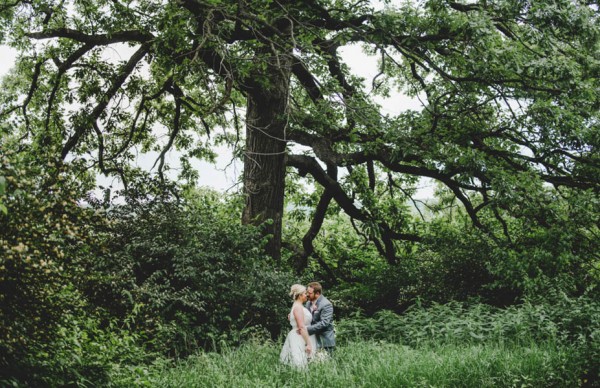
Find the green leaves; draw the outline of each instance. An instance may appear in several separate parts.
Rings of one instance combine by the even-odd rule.
[[[3,203],[4,201],[2,197],[5,195],[6,191],[6,179],[5,177],[0,175],[0,212],[5,213],[3,214],[7,216],[8,210],[5,204]]]
[[[215,145],[232,144],[237,158],[248,154],[248,170],[283,171],[284,156],[272,166],[258,158],[297,152],[314,159],[314,170],[287,167],[288,199],[297,220],[311,221],[324,190],[334,194],[324,222],[338,222],[333,216],[343,210],[354,216],[354,228],[344,229],[342,235],[358,233],[345,248],[340,240],[314,241],[320,251],[330,253],[324,262],[336,270],[345,265],[334,254],[359,257],[338,273],[350,276],[361,264],[378,266],[376,254],[387,254],[390,262],[403,260],[418,245],[401,239],[427,230],[426,221],[415,218],[413,202],[420,176],[430,177],[446,188],[438,204],[429,204],[441,219],[461,226],[468,220],[485,233],[458,238],[465,230],[459,228],[439,237],[435,253],[425,250],[424,256],[444,257],[444,249],[453,250],[450,262],[430,260],[443,268],[432,278],[452,269],[475,268],[484,279],[488,263],[503,282],[513,281],[519,290],[535,286],[537,277],[564,271],[577,283],[583,267],[593,261],[594,216],[597,206],[600,93],[598,51],[600,35],[597,10],[582,1],[541,1],[533,3],[508,0],[465,4],[440,0],[389,4],[378,12],[367,0],[353,4],[336,0],[312,2],[237,1],[170,1],[67,1],[62,8],[49,11],[50,2],[20,2],[1,8],[1,38],[19,48],[19,63],[0,91],[2,143],[34,160],[73,160],[67,173],[82,174],[88,185],[98,171],[130,181],[139,180],[139,169],[133,166],[139,153],[180,153],[180,183],[192,188],[198,180],[192,159],[214,160]],[[472,236],[495,240],[493,264],[485,257],[475,266],[476,254],[461,262],[458,253],[467,253]],[[18,196],[6,174],[6,184],[0,184],[0,216],[11,217],[13,201],[36,201],[23,190]],[[354,71],[363,59],[343,56],[344,46],[359,45],[380,62],[370,75]],[[413,109],[392,117],[382,106],[381,96],[398,112],[405,102],[395,91],[415,98]],[[286,148],[244,149],[244,124],[248,134],[267,134],[249,145],[286,144]],[[288,238],[297,245],[309,226],[292,226]],[[283,198],[282,190],[259,206],[256,215]],[[266,173],[257,186],[282,188]],[[139,197],[157,195],[154,186],[141,184]],[[589,241],[579,250],[569,236],[583,236]],[[578,230],[573,213],[582,216],[587,224]],[[162,171],[176,170],[166,162],[157,164]],[[176,251],[179,247],[165,237],[164,245]],[[440,294],[453,289],[441,280]],[[63,223],[51,237],[60,241]],[[364,240],[375,243],[367,249],[357,243]],[[144,248],[156,253],[161,248],[150,244]],[[156,223],[177,223],[159,216]],[[327,168],[328,178],[316,179]],[[581,207],[574,198],[584,199]]]
[[[278,334],[289,307],[284,294],[291,281],[287,272],[280,269],[262,253],[263,242],[257,228],[240,225],[237,217],[240,207],[239,198],[224,198],[218,193],[209,190],[197,191],[192,189],[180,194],[180,202],[168,197],[159,197],[149,201],[143,193],[148,188],[131,186],[131,194],[138,192],[139,196],[133,195],[127,197],[127,204],[112,208],[108,215],[112,225],[103,235],[108,251],[98,258],[93,270],[97,275],[93,282],[84,286],[96,302],[119,316],[125,316],[133,306],[138,306],[138,318],[136,324],[158,335],[158,342],[153,345],[157,351],[177,357],[185,356],[201,348],[215,347],[215,338],[230,344],[239,342],[250,327]]]
[[[85,264],[90,257],[95,255],[98,246],[91,230],[101,222],[94,213],[80,206],[78,202],[86,196],[85,173],[74,177],[74,169],[57,166],[49,161],[40,167],[40,161],[26,153],[17,153],[5,147],[0,157],[0,208],[6,210],[0,214],[0,324],[5,334],[0,341],[0,362],[24,367],[27,358],[54,337],[56,328],[62,321],[62,313],[78,309],[79,296],[64,297],[75,282],[83,282],[86,278]]]

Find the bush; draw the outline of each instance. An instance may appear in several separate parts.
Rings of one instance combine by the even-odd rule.
[[[129,197],[127,204],[109,210],[112,226],[106,233],[109,252],[97,262],[96,271],[102,274],[88,289],[89,296],[98,304],[109,309],[114,299],[120,301],[111,311],[118,316],[124,316],[136,305],[141,306],[136,324],[151,335],[154,341],[153,346],[173,356],[184,356],[200,348],[212,348],[227,344],[238,344],[247,336],[263,333],[274,336],[279,334],[288,312],[287,291],[292,281],[288,273],[278,269],[276,263],[263,254],[264,242],[257,228],[239,224],[235,200],[225,201],[219,193],[208,192],[188,193],[180,200],[166,197],[153,199]]]
[[[126,327],[120,328],[118,323],[113,319],[107,327],[102,328],[100,317],[87,316],[77,317],[66,315],[64,324],[58,327],[55,335],[51,342],[42,344],[34,351],[30,360],[32,367],[28,369],[26,383],[31,386],[70,386],[85,387],[108,386],[129,386],[144,379],[147,372],[145,366],[158,357],[148,352],[140,345],[142,342],[141,333],[130,330]]]
[[[413,306],[402,315],[398,315],[390,311],[382,311],[369,318],[358,314],[348,319],[342,320],[336,324],[337,337],[340,343],[362,339],[399,343],[415,348],[447,345],[452,346],[464,344],[481,345],[502,343],[523,346],[536,343],[552,343],[562,347],[572,349],[580,375],[591,386],[600,385],[598,361],[600,354],[600,304],[596,298],[586,296],[571,298],[559,293],[551,298],[534,303],[526,302],[520,305],[502,309],[479,303],[470,305],[463,303],[434,304],[426,309],[418,305]]]
[[[133,386],[146,377],[147,371],[146,365],[157,359],[157,355],[148,352],[141,346],[143,333],[131,331],[126,323],[120,323],[97,310],[95,313],[73,286],[63,287],[58,296],[62,300],[61,304],[67,308],[54,323],[51,329],[46,330],[44,339],[29,343],[19,359],[14,359],[3,368],[4,374],[0,378],[0,386],[46,386],[50,387],[67,386],[87,387],[104,386]]]
[[[102,221],[93,210],[79,205],[78,200],[84,197],[86,186],[81,181],[86,175],[76,176],[69,166],[56,163],[41,166],[39,161],[30,155],[6,152],[0,155],[0,174],[5,182],[0,201],[6,208],[0,212],[0,334],[0,368],[4,379],[18,379],[17,375],[28,371],[29,364],[25,360],[54,338],[64,319],[64,313],[72,310],[79,298],[72,299],[73,278],[86,281],[86,264],[99,247],[94,236],[94,227]]]

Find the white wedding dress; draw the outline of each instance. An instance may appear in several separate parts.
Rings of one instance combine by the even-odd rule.
[[[290,314],[290,322],[292,329],[288,334],[280,354],[280,360],[282,363],[301,368],[306,367],[310,359],[315,353],[317,349],[316,335],[309,336],[312,350],[310,355],[305,352],[305,343],[304,339],[296,330],[298,327],[296,320],[293,313],[293,306]],[[309,310],[302,306],[304,317],[304,327],[311,325],[312,316]]]

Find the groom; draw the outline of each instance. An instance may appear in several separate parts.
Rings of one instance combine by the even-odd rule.
[[[307,292],[308,300],[305,306],[312,314],[312,323],[306,329],[309,335],[315,334],[317,339],[318,348],[322,348],[326,350],[331,357],[335,348],[335,336],[333,322],[333,307],[329,300],[322,295],[322,287],[320,283],[316,282],[310,282],[307,287]]]

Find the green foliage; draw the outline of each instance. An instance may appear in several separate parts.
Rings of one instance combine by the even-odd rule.
[[[368,244],[364,236],[356,234],[348,216],[332,211],[324,221],[321,231],[315,238],[313,244],[319,258],[311,257],[308,262],[308,267],[301,276],[308,282],[317,278],[325,288],[327,297],[333,301],[336,307],[336,316],[344,316],[358,308],[371,312],[384,308],[394,309],[397,305],[398,290],[403,288],[402,279],[396,276],[397,268],[388,264],[381,256],[372,244]],[[288,246],[293,246],[299,235],[305,233],[308,226],[305,219],[311,217],[306,207],[299,205],[286,216],[284,232],[284,240],[288,242]],[[305,196],[303,201],[309,201],[311,197]],[[330,209],[337,209],[334,205]]]
[[[593,383],[600,383],[600,371],[596,361],[600,351],[600,305],[596,299],[591,297],[569,298],[563,294],[534,303],[528,301],[522,305],[501,309],[482,304],[469,305],[456,302],[445,304],[435,304],[428,308],[413,306],[401,316],[386,310],[379,312],[372,317],[365,317],[357,314],[350,319],[339,321],[335,328],[341,343],[358,339],[398,343],[416,348],[429,347],[470,345],[487,347],[496,344],[505,344],[509,346],[528,346],[532,344],[548,343],[560,347],[571,349],[572,365],[582,377]]]
[[[155,386],[168,387],[227,387],[234,386],[255,387],[320,386],[325,382],[328,387],[430,387],[434,386],[453,387],[502,387],[577,386],[580,381],[572,353],[568,348],[558,347],[553,343],[531,344],[527,346],[508,345],[500,343],[484,346],[468,344],[413,349],[399,344],[357,340],[337,347],[335,359],[310,365],[308,370],[296,370],[279,363],[280,344],[248,344],[240,348],[219,353],[204,353],[191,357],[174,368],[154,370],[152,382]]]
[[[284,169],[282,164],[268,166],[260,157],[277,155],[299,173],[290,192],[295,194],[292,218],[307,222],[315,217],[311,210],[325,198],[333,197],[304,276],[323,280],[340,317],[354,311],[403,310],[417,300],[442,302],[475,298],[503,306],[556,289],[572,297],[599,289],[599,124],[598,10],[595,2],[564,1],[460,3],[440,0],[394,3],[375,11],[373,2],[318,1],[309,2],[239,1],[127,2],[99,1],[14,1],[0,6],[0,40],[18,51],[17,65],[0,87],[0,367],[35,371],[32,384],[69,385],[109,384],[122,378],[114,365],[146,364],[140,343],[174,356],[241,342],[245,337],[279,334],[289,307],[285,293],[292,281],[287,268],[263,255],[265,229],[239,226],[240,199],[223,199],[212,193],[184,193],[149,182],[132,164],[138,153],[157,152],[159,177],[170,168],[163,158],[170,149],[182,152],[181,177],[191,185],[199,178],[189,158],[215,159],[214,144],[229,143],[240,152],[240,123],[247,122],[246,173]],[[533,378],[552,386],[575,382],[568,371],[552,376],[551,369],[571,364],[573,354],[585,362],[598,358],[597,306],[587,299],[557,299],[556,304],[527,304],[502,311],[481,305],[465,308],[456,303],[418,313],[415,308],[399,319],[386,312],[339,326],[342,333],[353,325],[380,338],[407,341],[414,346],[440,342],[459,355],[450,357],[448,370],[467,371],[463,359],[475,359],[482,343],[513,346],[518,359],[538,364],[533,374],[522,363],[493,372],[490,384],[529,385]],[[97,203],[96,211],[82,203],[98,171],[129,181],[124,204]],[[433,177],[446,187],[429,218],[416,221],[410,201],[421,176]],[[357,43],[380,59],[376,76],[368,81],[353,72],[340,50]],[[396,89],[421,101],[421,108],[390,117],[373,97],[390,95]],[[390,367],[404,348],[392,347],[387,359],[363,374],[379,386],[381,375],[398,384],[406,383]],[[458,384],[455,376],[416,375],[413,384]],[[286,239],[294,247],[308,226],[287,226]],[[335,383],[351,386],[350,369],[363,370],[352,364]],[[266,176],[260,185],[280,187],[281,175]],[[531,342],[541,343],[530,359],[521,350]],[[108,53],[127,46],[120,59],[106,59]],[[561,345],[548,361],[543,355],[551,344]],[[284,96],[279,112],[268,94]],[[258,205],[268,209],[283,199],[279,196]],[[251,148],[275,139],[273,149]],[[482,356],[485,364],[497,360],[491,352]],[[246,188],[250,199],[256,193],[249,179]],[[215,374],[210,382],[231,382]],[[337,216],[342,211],[352,214],[353,220]],[[481,374],[472,381],[485,385]],[[253,133],[267,136],[254,142]]]
[[[410,219],[406,201],[421,176],[431,177],[450,189],[453,197],[469,208],[472,223],[499,236],[495,218],[481,213],[492,212],[509,217],[523,205],[531,212],[553,210],[551,203],[534,199],[543,188],[598,191],[599,31],[597,5],[583,0],[524,2],[505,0],[476,4],[433,0],[422,2],[386,2],[382,9],[372,1],[349,2],[326,0],[317,3],[259,1],[162,3],[153,1],[122,3],[104,0],[92,3],[71,0],[57,5],[42,1],[6,3],[0,10],[0,39],[18,49],[17,70],[6,79],[0,91],[2,133],[15,133],[37,152],[83,158],[107,175],[130,176],[137,151],[166,153],[175,149],[181,156],[181,178],[193,183],[199,178],[189,158],[215,159],[215,147],[226,141],[241,155],[241,122],[248,122],[247,172],[296,170],[304,183],[319,186],[304,203],[314,206],[323,192],[361,223],[357,229],[375,243],[391,262],[401,236],[420,232]],[[379,61],[372,80],[354,72],[354,58],[344,57],[343,50],[359,46]],[[378,98],[396,92],[418,98],[421,106],[392,116]],[[267,166],[261,157],[299,151],[306,154],[280,159],[269,168],[253,170],[256,165]],[[276,107],[269,98],[245,98],[257,93],[276,94],[291,102]],[[253,216],[283,201],[283,190],[278,190],[275,200],[252,204],[261,207]],[[281,176],[265,174],[263,184],[282,189]],[[257,125],[267,127],[264,141],[252,141]],[[521,274],[515,288],[531,288]],[[507,257],[513,271],[521,253]],[[158,164],[159,175],[169,168],[163,157]],[[530,277],[540,265],[519,269]],[[253,117],[244,118],[240,107],[246,104]],[[267,143],[267,139],[283,139],[288,148],[284,152],[280,142]],[[274,223],[278,229],[282,209],[277,208]],[[124,58],[106,58],[118,49]],[[250,189],[245,193],[252,197],[262,191]],[[544,252],[533,260],[547,260]],[[319,166],[327,166],[327,179]],[[257,144],[268,149],[250,149]]]
[[[424,243],[417,251],[414,256],[417,264],[413,270],[418,278],[412,297],[436,301],[442,303],[452,300],[465,300],[471,297],[479,297],[491,303],[502,305],[513,303],[518,296],[522,295],[522,290],[512,285],[507,286],[496,277],[490,270],[495,245],[485,233],[472,227],[468,221],[459,214],[454,216],[444,215],[432,219],[428,225]],[[492,289],[492,283],[497,285]]]
[[[0,176],[0,197],[1,199],[4,195],[6,191],[6,179],[4,176]],[[7,215],[8,210],[7,210],[6,206],[2,201],[0,198],[0,212],[4,213],[4,215]]]
[[[478,217],[487,227],[473,228],[471,219],[462,206],[456,204],[454,199],[442,196],[436,206],[445,209],[432,215],[424,229],[424,239],[414,254],[420,264],[412,268],[412,272],[420,274],[422,281],[415,296],[442,302],[454,299],[463,300],[472,296],[477,296],[497,305],[507,305],[525,296],[536,296],[557,288],[574,297],[598,286],[600,279],[596,266],[600,259],[597,253],[598,216],[600,210],[596,195],[590,191],[579,191],[563,188],[558,190],[542,189],[533,184],[529,190],[506,191],[495,205],[499,207],[481,211]]]
[[[11,363],[8,367],[9,375],[3,381],[0,377],[0,383],[9,386],[46,386],[51,387],[68,386],[85,387],[108,386],[140,386],[148,374],[148,366],[158,360],[157,355],[149,352],[141,345],[144,341],[143,333],[134,330],[127,324],[118,323],[114,318],[108,318],[98,312],[89,312],[91,306],[87,306],[81,295],[73,290],[66,289],[62,292],[65,300],[69,301],[69,310],[63,312],[50,337],[38,342],[32,346],[25,358],[17,363]]]
[[[112,226],[105,232],[108,253],[97,259],[94,271],[99,275],[87,288],[90,299],[119,316],[125,316],[135,305],[140,309],[135,324],[144,329],[155,339],[152,347],[174,356],[184,356],[200,348],[209,348],[238,343],[247,336],[266,331],[272,335],[278,335],[289,308],[286,294],[292,279],[287,272],[279,269],[262,251],[263,241],[259,229],[249,226],[242,226],[235,215],[240,206],[234,199],[224,200],[216,191],[189,192],[180,201],[170,198],[145,199],[128,196],[126,204],[116,206],[107,213]]]
[[[320,279],[326,284],[328,295],[336,304],[338,317],[361,308],[368,316],[383,308],[401,312],[417,300],[444,303],[454,300],[465,301],[474,298],[498,306],[512,305],[525,297],[532,297],[558,289],[573,297],[599,286],[597,245],[599,204],[596,193],[562,188],[556,190],[540,187],[536,183],[526,190],[503,192],[493,208],[483,208],[477,216],[484,225],[480,228],[473,227],[471,218],[452,193],[441,191],[438,200],[431,200],[427,207],[413,208],[413,216],[408,216],[402,211],[397,213],[408,226],[420,231],[422,238],[419,243],[408,242],[395,244],[397,263],[389,263],[369,242],[370,236],[360,222],[352,221],[345,215],[333,212],[327,214],[320,232],[313,241],[316,255],[308,260],[308,268],[305,277]],[[300,192],[293,195],[300,200],[286,221],[284,236],[290,246],[309,228],[306,218],[312,217],[305,205],[313,206],[318,199],[318,193],[312,196],[304,195]],[[416,219],[419,210],[423,215],[423,219]],[[376,198],[381,204],[384,198]]]
[[[5,152],[0,157],[0,176],[5,177],[6,187],[0,198],[0,202],[6,205],[8,211],[0,214],[0,357],[0,386],[96,386],[120,379],[135,379],[135,368],[154,357],[139,346],[141,332],[118,326],[116,320],[107,316],[89,304],[78,288],[89,279],[89,265],[101,251],[101,244],[96,234],[105,224],[101,213],[79,203],[86,196],[85,174],[73,174],[78,169],[70,165],[63,165],[51,163],[41,166],[39,160],[26,153]]]
[[[511,203],[511,211],[515,216],[506,220],[507,227],[511,229],[512,241],[495,245],[491,253],[489,270],[495,274],[501,284],[508,287],[519,288],[528,294],[533,295],[544,293],[548,286],[558,287],[570,294],[580,294],[586,290],[597,286],[600,278],[596,268],[600,259],[597,252],[598,217],[600,210],[597,195],[589,191],[562,190],[550,191],[535,195],[531,193],[517,193]]]
[[[23,358],[35,344],[52,337],[64,311],[69,309],[70,301],[62,296],[64,288],[71,286],[74,278],[85,279],[85,263],[92,255],[97,246],[93,234],[93,226],[101,221],[92,210],[81,207],[76,201],[84,196],[85,187],[67,166],[58,167],[51,163],[42,167],[32,156],[6,152],[0,155],[0,176],[4,176],[6,183],[5,190],[0,199],[9,211],[0,214],[0,326],[3,331],[0,340],[0,365],[7,365]]]

